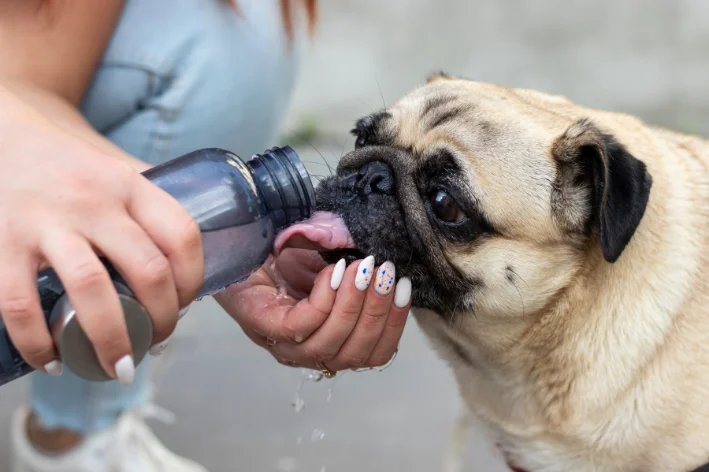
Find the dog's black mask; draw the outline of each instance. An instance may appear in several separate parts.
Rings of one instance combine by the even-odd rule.
[[[446,261],[440,246],[440,240],[430,222],[414,176],[412,158],[406,151],[388,146],[369,146],[350,153],[341,160],[336,174],[321,181],[317,189],[317,210],[333,212],[341,216],[349,230],[357,249],[322,252],[322,256],[329,263],[333,263],[343,256],[350,262],[370,255],[374,256],[377,265],[389,260],[395,264],[397,279],[403,276],[411,278],[413,286],[413,306],[431,309],[443,315],[450,314],[456,309],[471,308],[463,303],[463,295],[469,292],[474,284],[466,280]]]

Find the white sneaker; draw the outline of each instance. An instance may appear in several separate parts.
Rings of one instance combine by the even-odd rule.
[[[145,417],[164,417],[170,413],[150,405],[140,411],[124,413],[116,425],[106,430],[86,436],[81,444],[67,453],[55,456],[41,453],[31,445],[26,435],[26,426],[30,409],[22,408],[16,412],[13,420],[11,436],[11,472],[208,472],[205,468],[194,462],[176,455],[167,449],[156,437],[144,421]]]

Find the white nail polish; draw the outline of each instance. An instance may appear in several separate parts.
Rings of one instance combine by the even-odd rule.
[[[163,341],[152,346],[148,351],[150,355],[156,357],[160,355],[165,350],[169,343],[169,339],[167,339]]]
[[[63,367],[62,363],[58,360],[52,360],[52,361],[44,365],[44,369],[49,375],[57,377],[62,375],[63,371]]]
[[[355,280],[355,286],[359,291],[363,291],[367,289],[371,281],[373,276],[374,266],[374,256],[369,256],[359,263]]]
[[[376,272],[375,283],[374,287],[376,292],[382,295],[387,295],[393,289],[395,282],[395,266],[391,261],[387,261],[379,267]]]
[[[135,366],[132,358],[130,355],[126,355],[116,362],[115,367],[116,374],[120,383],[123,385],[129,385],[133,383],[135,375]]]
[[[412,292],[412,288],[411,279],[404,277],[399,280],[396,287],[394,298],[394,303],[398,308],[402,308],[406,306],[409,302],[411,298]]]
[[[188,305],[180,310],[178,319],[182,319],[188,312],[191,306],[192,305]]]
[[[344,274],[346,268],[346,264],[345,259],[340,259],[335,266],[331,277],[331,281],[330,285],[332,290],[337,290],[341,284]]]

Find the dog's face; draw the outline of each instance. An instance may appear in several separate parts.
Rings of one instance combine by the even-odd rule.
[[[459,314],[470,315],[457,322],[500,323],[532,316],[544,308],[591,260],[615,262],[629,242],[642,217],[652,184],[644,165],[588,120],[575,120],[550,112],[522,92],[438,75],[389,108],[361,119],[355,127],[356,149],[341,160],[336,175],[322,181],[318,189],[318,208],[342,215],[358,251],[345,253],[351,258],[372,254],[379,264],[389,259],[396,264],[397,276],[412,277],[414,289],[413,307],[430,309],[449,321]],[[331,262],[342,256],[342,250],[324,254]]]

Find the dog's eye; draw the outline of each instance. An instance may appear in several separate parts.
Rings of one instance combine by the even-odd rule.
[[[367,143],[367,136],[363,134],[359,134],[356,138],[355,145],[355,149],[358,149],[365,146]]]
[[[431,208],[434,215],[440,220],[447,223],[453,223],[462,221],[465,217],[465,215],[451,196],[446,192],[442,190],[437,190],[431,196]]]

